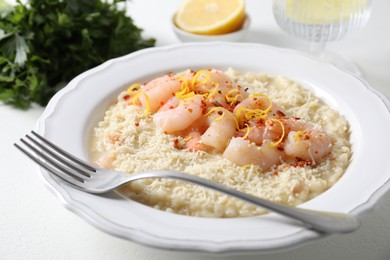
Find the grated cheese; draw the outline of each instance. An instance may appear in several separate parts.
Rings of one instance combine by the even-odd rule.
[[[317,196],[329,188],[341,177],[348,165],[351,157],[351,145],[348,140],[349,136],[348,123],[340,114],[295,82],[283,77],[272,77],[264,73],[249,73],[243,74],[230,68],[226,72],[238,85],[248,87],[248,93],[261,93],[280,106],[289,116],[313,123],[315,127],[322,128],[331,137],[332,149],[329,157],[314,167],[306,166],[279,165],[266,172],[262,172],[260,168],[253,165],[238,166],[224,158],[219,154],[210,154],[200,151],[193,152],[175,149],[175,142],[184,145],[187,140],[160,132],[155,128],[150,114],[144,114],[141,108],[128,104],[124,98],[128,91],[121,92],[118,101],[107,110],[104,117],[94,129],[90,147],[92,160],[117,170],[130,173],[161,169],[173,169],[193,174],[272,201],[295,206]],[[231,217],[259,215],[265,213],[263,209],[208,189],[178,180],[158,179],[147,179],[134,182],[122,187],[119,192],[129,198],[158,209],[180,214],[204,217]],[[202,79],[193,78],[192,85],[199,83]]]

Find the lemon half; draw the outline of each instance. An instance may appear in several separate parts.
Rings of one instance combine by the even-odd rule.
[[[245,0],[184,0],[181,4],[175,17],[175,22],[178,27],[188,32],[206,35],[217,35],[229,33],[237,30],[241,28],[245,19]]]

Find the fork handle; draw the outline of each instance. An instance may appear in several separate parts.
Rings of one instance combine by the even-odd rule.
[[[361,223],[355,216],[348,214],[328,212],[317,211],[299,208],[294,207],[277,203],[248,194],[212,181],[196,176],[176,171],[152,171],[148,172],[138,173],[130,175],[128,173],[126,182],[140,179],[151,178],[168,178],[181,180],[193,183],[230,195],[242,200],[291,218],[302,222],[305,226],[318,231],[328,233],[348,233],[354,231],[359,228]]]

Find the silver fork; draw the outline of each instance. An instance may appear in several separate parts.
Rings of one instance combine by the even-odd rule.
[[[32,136],[27,135],[19,140],[24,144],[24,148],[16,143],[14,145],[25,154],[39,165],[66,182],[76,188],[89,193],[98,194],[109,192],[120,186],[132,181],[148,178],[168,178],[177,179],[189,182],[209,188],[232,196],[261,207],[302,222],[307,227],[325,233],[346,233],[354,231],[360,227],[360,221],[353,215],[339,213],[316,211],[288,206],[269,201],[225,186],[212,181],[178,171],[170,170],[151,171],[132,174],[105,169],[91,165],[70,154],[32,130]]]

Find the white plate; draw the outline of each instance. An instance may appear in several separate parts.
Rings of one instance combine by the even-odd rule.
[[[185,69],[216,68],[224,70],[230,67],[240,71],[266,72],[272,75],[283,75],[299,82],[305,87],[310,89],[317,95],[347,118],[351,126],[351,139],[353,151],[352,161],[343,177],[330,189],[316,198],[301,205],[302,208],[348,213],[359,215],[374,207],[378,200],[389,189],[390,149],[390,123],[389,102],[385,97],[378,93],[365,81],[328,64],[320,62],[295,51],[255,44],[231,43],[198,43],[147,49],[126,56],[111,60],[77,77],[53,98],[37,124],[37,131],[67,150],[84,159],[88,159],[87,142],[91,130],[120,91],[131,82],[145,81],[154,77],[171,71],[176,72]],[[181,216],[153,209],[135,202],[120,198],[114,194],[100,196],[83,193],[51,177],[44,169],[40,171],[46,183],[59,197],[65,206],[93,225],[110,234],[155,247],[176,250],[219,252],[268,252],[298,245],[324,237],[325,235],[306,229],[298,223],[275,214],[246,218],[224,219],[212,219]]]

